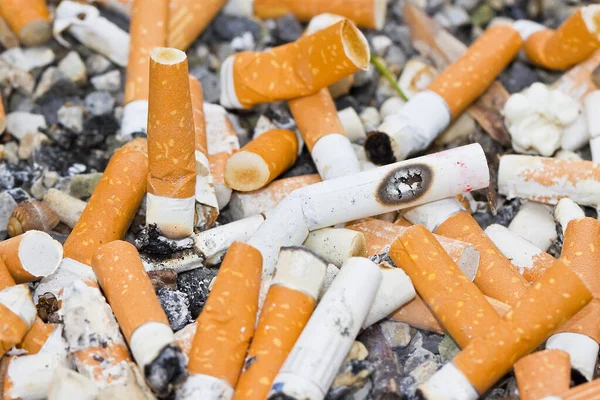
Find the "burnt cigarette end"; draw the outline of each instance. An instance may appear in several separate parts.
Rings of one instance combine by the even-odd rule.
[[[433,173],[430,167],[424,164],[414,164],[407,166],[403,166],[391,171],[383,180],[376,190],[376,198],[378,202],[386,206],[396,206],[413,202],[423,196],[428,190],[431,185]]]
[[[183,381],[186,375],[186,358],[182,351],[179,347],[170,345],[163,348],[157,357],[149,364],[145,366],[144,373],[148,386],[160,397],[167,397],[177,385]]]
[[[396,162],[389,136],[382,132],[375,131],[367,133],[368,135],[364,145],[365,150],[370,161],[377,165],[387,165]]]

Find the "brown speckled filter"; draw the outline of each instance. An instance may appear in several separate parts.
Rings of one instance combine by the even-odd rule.
[[[571,377],[571,367],[569,354],[561,350],[543,350],[531,354],[521,359],[515,364],[514,369],[519,390],[519,395],[521,400],[539,400],[549,396],[557,396],[569,389]]]
[[[8,287],[15,285],[16,283],[15,281],[8,270],[4,262],[0,256],[0,291],[1,291]]]
[[[204,104],[202,86],[199,80],[190,74],[189,78],[190,82],[190,92],[193,110],[193,114],[195,137],[195,149],[208,157],[208,149],[206,133],[206,123],[203,104]]]
[[[46,324],[38,317],[33,324],[18,347],[26,351],[28,355],[37,354],[50,336],[60,325],[56,324]]]
[[[559,398],[562,400],[596,400],[600,399],[600,379],[597,379],[590,382],[574,387],[567,391],[560,394]]]
[[[203,31],[218,13],[228,0],[205,0],[201,1],[195,0],[170,0],[170,13],[168,27],[168,41],[167,45],[185,51]]]

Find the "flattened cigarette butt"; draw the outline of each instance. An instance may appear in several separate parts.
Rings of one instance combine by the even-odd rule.
[[[486,300],[480,290],[460,270],[430,232],[422,225],[416,225],[409,228],[395,240],[390,249],[390,256],[396,265],[408,274],[421,297],[433,312],[439,322],[448,332],[459,346],[463,348],[475,338],[483,336],[493,326],[500,322],[500,317]]]
[[[34,322],[37,312],[28,287],[26,284],[22,284],[8,287],[0,291],[0,356],[3,355],[14,346],[20,343]]]
[[[366,257],[367,253],[365,237],[362,233],[355,230],[345,229],[326,228],[312,231],[308,236],[303,245],[325,259],[329,263],[333,264],[340,267],[351,257]]]
[[[92,268],[131,349],[134,358],[142,371],[150,388],[160,396],[166,396],[185,377],[185,358],[176,344],[169,322],[155,294],[153,286],[143,266],[136,248],[132,244],[122,241],[114,241],[103,246],[96,252],[92,264]]]
[[[172,47],[185,51],[204,30],[227,2],[226,0],[211,0],[200,3],[193,0],[170,0],[170,15],[168,25],[168,46]]]
[[[301,247],[281,248],[274,278],[262,309],[254,337],[246,358],[245,365],[236,387],[233,400],[247,399],[262,400],[267,397],[271,384],[309,319],[314,309],[319,291],[325,275],[326,263],[312,252]]]
[[[190,235],[193,231],[194,222],[196,173],[195,156],[195,135],[187,57],[185,53],[173,48],[156,48],[151,52],[150,67],[150,87],[148,127],[148,151],[149,167],[147,195],[147,211],[146,220],[147,224],[155,224],[164,236],[171,238],[182,238]]]
[[[282,173],[291,167],[296,161],[298,149],[298,141],[296,136],[292,131],[274,129],[261,135],[244,146],[241,150],[229,157],[225,169],[225,183],[234,190],[246,192],[260,189],[264,187]]]
[[[570,385],[571,373],[569,354],[560,350],[543,350],[531,354],[522,358],[515,364],[514,369],[519,391],[519,395],[522,400],[538,400],[546,397],[559,395],[568,390]]]
[[[552,244],[557,238],[556,223],[550,206],[537,202],[529,201],[522,205],[517,213],[510,223],[508,229],[512,232],[522,237],[535,246],[544,251],[548,250]]]
[[[44,196],[43,202],[57,215],[60,221],[71,228],[75,227],[87,204],[86,202],[69,195],[68,194],[57,189],[51,188]]]
[[[311,174],[279,179],[272,182],[265,187],[256,191],[250,192],[233,192],[229,205],[230,212],[234,220],[238,220],[254,216],[259,214],[268,212],[275,208],[281,201],[295,190],[321,181],[319,174]]]
[[[274,48],[265,52],[242,52],[229,57],[222,66],[221,79],[221,104],[229,108],[248,108],[256,104],[281,100],[288,100],[313,94],[345,77],[368,67],[370,54],[367,39],[349,20],[344,20],[334,25],[299,39],[295,42]],[[331,68],[332,64],[340,68]]]
[[[211,398],[231,398],[244,363],[244,359],[253,334],[258,306],[258,299],[262,266],[261,253],[249,245],[236,241],[229,249],[217,276],[203,311],[198,319],[198,326],[192,347],[188,369],[191,375],[178,391],[179,399]],[[232,317],[223,318],[224,314]]]
[[[17,283],[31,282],[38,280],[51,274],[58,268],[63,256],[63,249],[62,245],[51,237],[48,233],[39,231],[32,230],[7,240],[0,242],[0,256],[6,267],[13,278]]]
[[[267,398],[323,399],[334,380],[339,368],[346,357],[368,313],[382,278],[381,271],[377,265],[365,258],[351,258],[344,265],[312,315],[275,379]]]
[[[590,57],[600,46],[600,5],[590,5],[580,8],[562,23],[556,30],[544,29],[534,33],[526,39],[524,50],[528,60],[540,67],[549,69],[562,70],[569,68]]]
[[[147,144],[145,139],[139,138],[127,143],[113,154],[101,178],[76,225],[64,244],[64,257],[69,258],[89,266],[96,250],[106,243],[123,238],[136,213],[145,193],[148,173],[148,167]]]
[[[37,46],[42,45],[49,41],[52,35],[52,26],[48,9],[45,0],[5,0],[0,3],[0,12],[10,26],[12,30],[23,44],[27,46]]]
[[[3,381],[3,399],[10,400],[15,400],[20,399],[25,400],[46,399],[48,395],[50,385],[55,371],[64,364],[64,356],[49,352],[17,357],[7,357],[4,362],[7,364],[5,375],[1,377]]]

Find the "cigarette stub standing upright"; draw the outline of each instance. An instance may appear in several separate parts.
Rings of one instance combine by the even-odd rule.
[[[218,13],[228,0],[209,0],[200,2],[193,0],[170,0],[170,13],[168,27],[168,41],[167,46],[176,48],[185,51],[204,30]]]
[[[63,256],[63,250],[62,245],[51,237],[48,233],[39,231],[32,230],[7,240],[0,242],[0,256],[9,272],[17,283],[22,283],[36,281],[53,273],[58,268]]]
[[[147,132],[149,87],[149,63],[151,51],[156,47],[165,47],[167,40],[167,29],[169,0],[134,0],[130,25],[130,45],[129,60],[127,65],[123,117],[120,136],[129,141],[134,133]]]
[[[569,359],[569,354],[560,350],[543,350],[531,354],[521,359],[515,364],[514,369],[519,391],[519,395],[522,400],[539,400],[548,396],[559,395],[568,390],[570,385],[571,377],[571,371]]]
[[[194,225],[196,172],[195,159],[195,136],[187,57],[185,53],[173,48],[156,48],[151,52],[150,69],[150,88],[148,124],[148,149],[149,167],[147,195],[147,224],[155,224],[163,235],[170,238],[181,238],[191,235]]]
[[[42,45],[49,41],[52,35],[52,25],[48,8],[47,9],[46,0],[3,0],[0,4],[0,12],[7,21],[13,31],[24,45],[29,46],[37,46]]]

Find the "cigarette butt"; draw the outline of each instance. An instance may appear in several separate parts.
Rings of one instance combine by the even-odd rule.
[[[6,114],[2,99],[1,95],[0,97],[0,133],[2,133],[5,131],[6,127]],[[3,20],[0,17],[0,21]],[[0,22],[0,27],[1,25],[1,23],[3,22]],[[1,33],[1,29],[0,31]]]
[[[598,87],[594,82],[594,72],[600,64],[600,50],[597,50],[586,60],[574,66],[561,76],[552,86],[552,88],[570,96],[574,100],[582,103],[588,94],[598,89]]]
[[[189,355],[191,351],[193,339],[196,333],[197,327],[197,322],[195,321],[189,324],[179,331],[175,332],[174,336],[176,341],[178,345],[189,360]]]
[[[235,390],[233,400],[250,399],[261,400],[266,398],[274,379],[309,319],[314,309],[316,301],[326,270],[326,263],[309,251],[301,247],[281,248],[275,275],[260,315],[256,331],[247,355],[245,365]]]
[[[356,111],[353,107],[348,107],[336,113],[346,135],[349,139],[353,143],[366,138],[366,132],[361,119]]]
[[[0,11],[2,15],[8,22],[13,32],[18,36],[21,43],[27,46],[37,46],[42,45],[50,40],[52,33],[52,27],[49,12],[45,0],[4,0],[0,5]]]
[[[554,210],[554,217],[556,221],[560,224],[564,235],[565,234],[570,221],[586,217],[584,211],[574,202],[568,198],[563,198],[559,200]]]
[[[88,285],[97,287],[96,277],[95,276],[92,269],[87,265],[67,257],[62,260],[57,270],[52,274],[42,279],[37,285],[34,292],[34,301],[37,303],[40,296],[42,296],[47,293],[50,293],[58,299],[60,299],[62,295],[62,290],[71,283],[76,280],[82,280]]]
[[[251,141],[238,152],[229,157],[225,169],[225,183],[233,189],[246,192],[261,189],[294,164],[297,156],[298,142],[295,134],[288,130],[272,130],[261,135],[256,139]]]
[[[538,248],[544,251],[548,250],[552,244],[557,238],[556,226],[551,207],[541,203],[529,201],[522,205],[508,227],[510,231],[520,236]]]
[[[206,123],[204,113],[204,106],[202,88],[201,83],[194,77],[190,75],[190,90],[193,112],[195,136],[196,185],[195,189],[196,205],[196,214],[198,219],[195,225],[203,231],[213,226],[219,214],[219,207],[216,195],[208,158],[208,147],[206,133]]]
[[[130,50],[127,64],[123,116],[121,127],[121,136],[130,140],[135,132],[147,132],[149,88],[149,65],[151,51],[156,47],[164,47],[167,43],[167,30],[169,7],[168,0],[151,1],[143,0],[135,0],[132,5],[130,25]]]
[[[555,259],[547,253],[541,250],[520,236],[512,232],[508,228],[494,223],[485,229],[485,234],[491,239],[494,244],[511,262],[520,272],[529,283],[533,283],[554,263]]]
[[[46,343],[52,334],[58,330],[62,333],[62,326],[55,324],[45,324],[38,316],[18,347],[24,350],[30,355],[39,353],[42,348]]]
[[[197,331],[193,342],[188,369],[191,375],[177,394],[184,399],[198,398],[194,395],[214,394],[213,390],[231,395],[238,379],[250,341],[253,335],[256,318],[262,263],[261,253],[247,244],[235,242],[229,249],[218,274],[204,309],[199,318]],[[224,314],[232,317],[223,319]]]
[[[7,268],[4,262],[0,257],[0,291],[1,291],[8,287],[16,285],[16,283]]]
[[[27,231],[19,236],[0,242],[0,256],[6,267],[16,282],[21,283],[35,281],[52,274],[58,268],[63,256],[63,249],[60,243],[52,238],[48,233],[39,231]]]
[[[397,321],[406,323],[415,328],[442,334],[445,332],[435,317],[425,303],[421,297],[417,294],[415,298],[390,315],[390,318]]]
[[[193,0],[172,0],[170,3],[170,13],[168,25],[168,46],[172,47],[185,51],[196,39],[204,30],[227,2],[226,0],[211,0],[200,3]]]
[[[404,216],[400,215],[399,215],[394,222],[394,226],[395,225],[403,227],[409,227],[413,225],[410,221],[407,220]]]
[[[87,204],[86,202],[71,196],[59,190],[53,188],[48,190],[48,191],[44,196],[43,202],[57,215],[60,221],[71,228],[75,227]]]
[[[600,25],[600,5],[591,5],[586,7],[581,7],[555,30],[546,29],[534,33],[526,40],[524,50],[529,61],[538,66],[549,69],[562,70],[569,68],[588,58],[595,51],[600,47],[600,36],[598,32]]]
[[[182,238],[188,236],[193,232],[195,205],[196,170],[195,165],[194,124],[189,81],[187,55],[181,51],[173,48],[156,48],[152,51],[150,63],[150,86],[148,132],[148,154],[149,164],[147,206],[147,224],[156,224],[163,235],[170,238]]]
[[[52,353],[39,353],[39,354],[16,357],[9,357],[4,361],[8,364],[3,380],[3,399],[10,400],[15,400],[20,399],[25,400],[46,399],[55,370],[64,364],[64,360],[62,356]]]
[[[1,14],[1,6],[0,9],[0,42],[5,49],[11,49],[19,46],[19,40],[16,35],[11,29],[7,21]]]
[[[76,398],[80,400],[96,400],[99,393],[99,390],[93,381],[83,375],[64,367],[58,367],[54,370],[47,395],[48,400],[58,400],[66,398]]]
[[[154,392],[161,396],[167,395],[178,382],[182,380],[185,368],[181,350],[177,347],[167,318],[155,294],[154,289],[139,257],[137,250],[132,244],[122,241],[114,241],[103,246],[96,252],[92,263],[92,267],[129,345],[135,360],[144,373],[147,383]]]
[[[438,71],[433,67],[417,59],[413,58],[406,63],[398,80],[398,85],[408,99],[413,98],[418,93],[424,90],[435,78],[438,74]]]
[[[519,391],[519,395],[522,400],[538,400],[550,396],[560,395],[569,389],[571,377],[571,372],[569,358],[569,354],[560,350],[543,350],[531,354],[521,359],[515,364],[514,369]]]
[[[483,35],[472,44],[464,55],[446,69],[426,88],[440,95],[446,102],[451,112],[453,118],[457,118],[463,111],[485,91],[501,72],[514,58],[523,45],[519,32],[509,25],[497,25],[487,29]]]
[[[418,292],[440,322],[460,347],[464,347],[475,338],[483,336],[489,329],[500,321],[500,317],[486,300],[481,292],[460,270],[430,232],[422,225],[416,225],[409,228],[400,236],[396,240],[390,248],[390,256],[396,265],[404,270],[410,277]]]
[[[295,42],[274,48],[265,52],[242,52],[229,57],[222,66],[221,81],[221,104],[229,108],[248,108],[256,104],[281,100],[288,100],[313,94],[342,78],[368,67],[369,59],[369,47],[365,37],[349,20],[343,20],[335,25],[299,39]],[[331,64],[338,67],[330,68]]]
[[[349,94],[350,90],[351,90],[355,80],[353,75],[351,75],[341,79],[334,83],[328,86],[328,91],[332,98],[335,99],[339,98],[345,95]]]
[[[37,312],[32,300],[28,285],[22,284],[8,287],[0,291],[0,355],[4,355],[8,351],[14,346],[20,343],[34,322]]]
[[[558,396],[549,398],[544,400],[595,400],[600,398],[600,379],[596,379],[592,381],[584,384],[582,384],[574,387],[569,390],[562,393]]]
[[[333,264],[340,267],[351,257],[366,257],[367,253],[365,237],[363,233],[355,230],[345,229],[324,228],[311,232],[308,236],[303,245],[325,259],[329,263]]]

